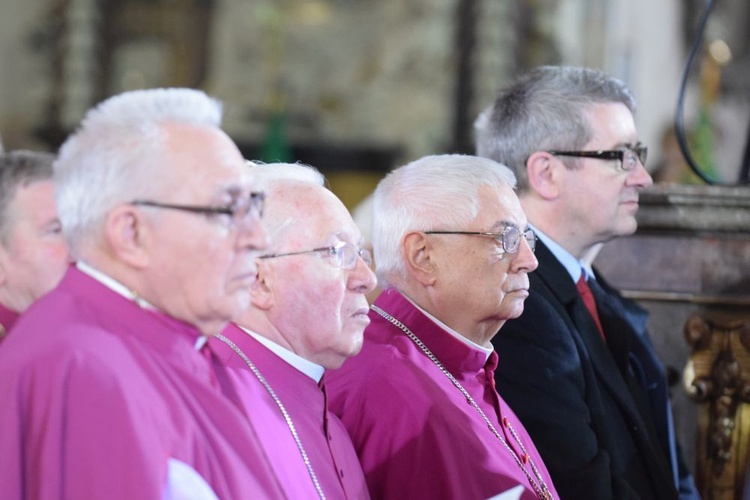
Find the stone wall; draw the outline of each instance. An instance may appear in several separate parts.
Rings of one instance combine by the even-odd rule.
[[[626,295],[638,301],[650,312],[649,331],[662,361],[677,374],[672,391],[676,429],[688,464],[700,473],[705,498],[734,498],[736,493],[731,489],[722,494],[711,488],[719,482],[732,484],[733,478],[711,476],[717,452],[707,452],[709,439],[721,440],[731,436],[712,435],[709,425],[717,425],[710,415],[715,410],[710,403],[698,403],[687,395],[696,389],[693,384],[696,378],[716,379],[712,385],[717,388],[726,381],[742,385],[742,380],[750,381],[750,365],[731,364],[748,357],[742,349],[724,353],[732,369],[727,372],[711,359],[707,364],[700,359],[707,356],[689,343],[686,337],[686,322],[695,315],[719,326],[713,328],[716,344],[729,348],[734,329],[745,322],[750,326],[750,187],[694,186],[654,186],[641,194],[641,208],[638,213],[639,228],[635,235],[605,244],[594,263],[602,273]],[[741,427],[739,418],[749,407],[741,401],[748,396],[731,387],[722,394],[734,404],[741,403],[735,428],[734,414],[725,427],[737,438],[745,442],[750,426]],[[730,451],[730,461],[741,473],[736,479],[741,482],[748,458],[742,448]],[[715,403],[719,395],[707,395]]]

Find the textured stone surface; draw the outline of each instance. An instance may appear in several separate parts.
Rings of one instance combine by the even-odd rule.
[[[641,194],[641,208],[638,213],[639,229],[634,236],[619,239],[604,245],[595,262],[600,271],[627,296],[636,299],[651,313],[649,327],[656,349],[666,365],[682,373],[690,353],[683,332],[686,320],[693,314],[738,318],[750,316],[750,187],[691,186],[675,185],[654,187]],[[689,464],[695,464],[696,408],[679,383],[672,388],[677,431]]]
[[[226,124],[234,136],[251,139],[260,136],[276,90],[280,86],[285,104],[290,113],[287,130],[292,140],[307,142],[404,144],[406,159],[442,151],[449,145],[455,77],[455,52],[453,36],[457,2],[451,0],[327,2],[328,8],[315,16],[299,8],[300,2],[242,2],[237,0],[220,3],[217,21],[222,29],[216,30],[212,64],[211,89],[231,104]],[[480,17],[476,106],[481,107],[489,103],[503,79],[508,77],[503,64],[510,54],[503,44],[503,35],[513,34],[512,24],[505,16],[505,2],[485,2]]]

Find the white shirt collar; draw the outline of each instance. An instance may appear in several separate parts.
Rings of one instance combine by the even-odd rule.
[[[138,304],[141,308],[153,311],[157,310],[154,306],[144,299],[139,296],[135,291],[129,290],[126,286],[102,272],[82,261],[78,260],[75,264],[77,268],[83,273],[107,287],[116,293]],[[201,335],[196,341],[194,347],[196,351],[200,350],[208,340],[207,336]]]
[[[239,325],[236,325],[241,329],[274,353],[283,360],[315,381],[317,383],[319,383],[325,371],[325,368],[306,359],[261,335]]]
[[[156,310],[156,308],[147,301],[139,296],[135,291],[129,289],[124,285],[111,277],[80,260],[77,260],[75,264],[79,270],[112,290],[122,296],[137,303],[141,308],[152,310]]]
[[[485,347],[475,343],[449,327],[421,307],[413,301],[406,295],[401,292],[402,295],[415,307],[440,327],[451,335],[472,348],[480,350],[486,355],[485,360],[487,360],[493,351],[493,349]]]
[[[565,268],[575,283],[579,280],[583,271],[585,271],[587,278],[594,277],[593,271],[589,264],[577,259],[570,253],[533,225],[529,224],[534,232],[555,257]]]

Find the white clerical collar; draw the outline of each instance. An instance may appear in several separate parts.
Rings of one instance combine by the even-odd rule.
[[[141,308],[153,311],[158,311],[158,309],[141,297],[134,291],[129,289],[124,285],[113,278],[94,268],[81,260],[77,260],[75,264],[80,271],[94,279],[118,294],[138,304]],[[204,346],[208,339],[205,335],[201,335],[196,341],[194,347],[197,352]]]
[[[580,279],[583,269],[587,273],[587,277],[593,277],[594,273],[590,265],[578,259],[554,241],[548,236],[530,223],[529,225],[534,232],[555,257],[565,268],[575,283]]]
[[[142,308],[152,310],[156,310],[156,308],[147,301],[138,295],[136,291],[130,290],[124,285],[111,277],[96,269],[79,259],[75,264],[78,269],[104,285],[120,295],[135,302]]]
[[[400,293],[415,307],[432,321],[444,330],[456,338],[470,347],[482,351],[486,356],[485,363],[493,351],[493,349],[485,347],[475,343],[469,339],[463,336],[459,333],[446,325],[421,307],[409,298],[409,297],[402,292]]]
[[[319,383],[325,371],[325,368],[306,359],[261,335],[254,332],[244,327],[236,325],[242,330],[269,349],[283,360],[315,381],[317,383]]]

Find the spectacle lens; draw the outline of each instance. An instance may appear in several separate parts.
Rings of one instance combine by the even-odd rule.
[[[356,267],[357,258],[360,257],[368,267],[372,267],[372,257],[370,251],[366,249],[361,249],[351,243],[341,242],[330,248],[331,255],[336,259],[337,266],[346,269],[351,269]]]
[[[517,227],[513,226],[507,226],[503,231],[501,235],[501,242],[503,249],[506,253],[516,253],[520,245],[521,232]]]
[[[626,171],[631,171],[637,168],[639,162],[644,166],[647,158],[647,147],[638,144],[631,147],[626,147],[621,150],[621,168]]]
[[[248,212],[255,213],[258,217],[262,217],[264,211],[266,198],[266,194],[263,192],[251,192],[249,197]]]

